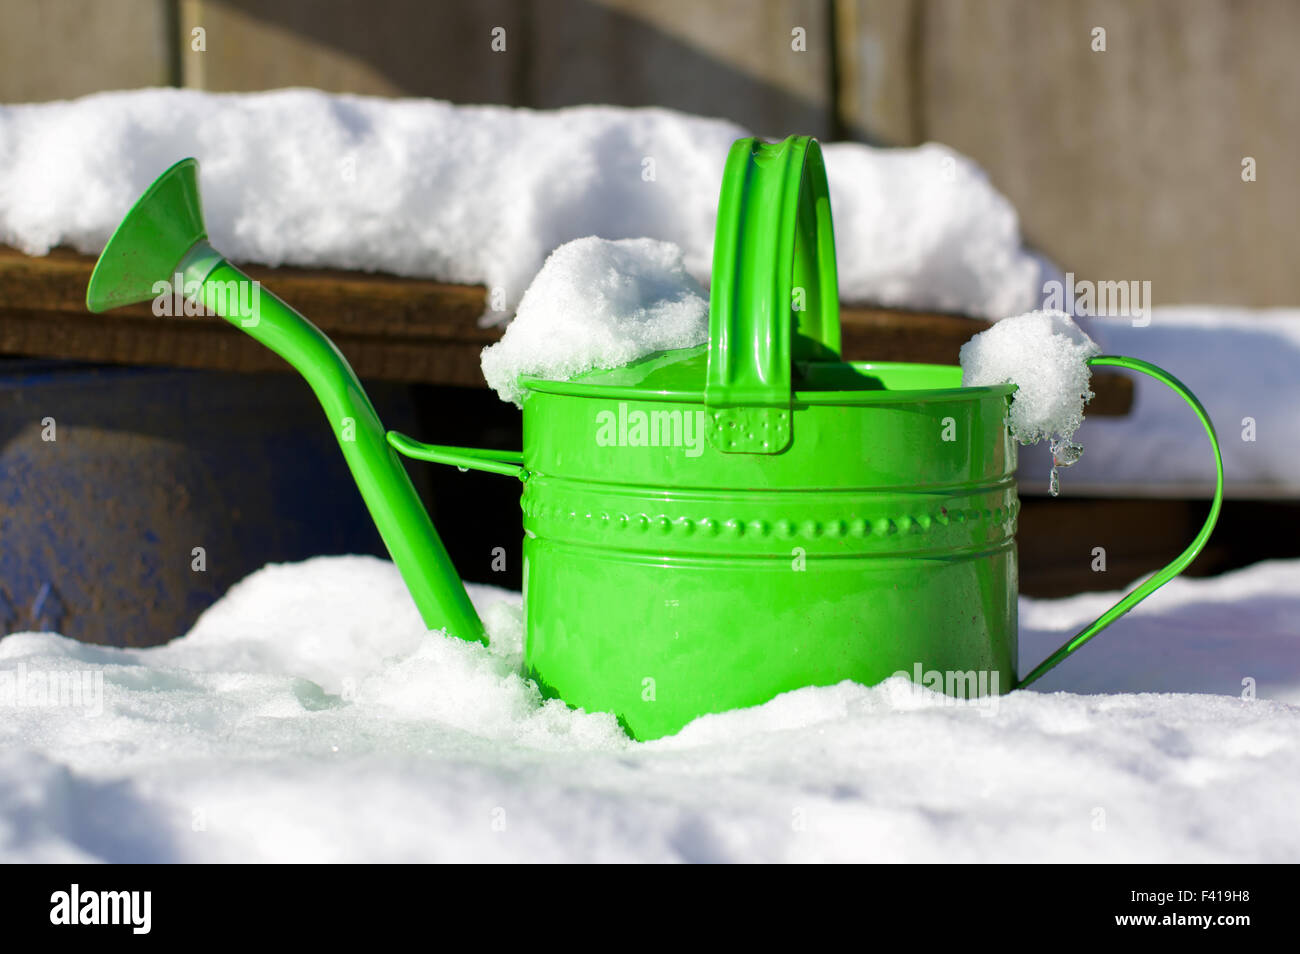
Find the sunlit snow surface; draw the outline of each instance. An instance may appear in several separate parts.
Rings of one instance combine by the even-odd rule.
[[[214,246],[237,261],[375,270],[487,286],[488,304],[506,318],[550,252],[570,240],[592,235],[607,239],[650,237],[682,247],[687,269],[703,284],[709,281],[717,203],[725,160],[733,140],[751,134],[733,123],[661,109],[588,106],[549,111],[334,94],[302,89],[246,94],[154,89],[97,94],[66,102],[0,107],[0,241],[37,255],[60,243],[96,254],[140,193],[167,167],[188,155],[200,159],[204,208]],[[940,144],[892,150],[839,142],[824,147],[836,229],[840,284],[844,300],[999,317],[1030,309],[1040,297],[1044,265],[1022,247],[1017,212],[972,160]]]
[[[393,566],[373,558],[347,557],[268,567],[236,586],[184,638],[154,650],[120,650],[79,644],[53,634],[17,634],[0,641],[0,672],[102,671],[103,709],[6,705],[0,712],[0,853],[3,860],[869,860],[1296,860],[1300,851],[1300,562],[1274,562],[1206,581],[1176,581],[1079,652],[1040,684],[987,705],[955,705],[898,679],[872,689],[850,684],[792,692],[758,708],[701,718],[674,737],[647,744],[629,742],[610,717],[543,703],[520,675],[520,596],[479,586],[472,592],[495,638],[492,650],[424,631]],[[1022,600],[1021,669],[1033,664],[1113,601],[1104,593],[1056,601]]]

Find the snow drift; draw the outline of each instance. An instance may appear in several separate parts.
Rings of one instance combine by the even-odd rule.
[[[0,241],[38,255],[61,243],[97,255],[128,208],[158,174],[179,159],[195,155],[201,162],[201,185],[213,245],[236,261],[373,270],[488,287],[488,305],[503,317],[512,312],[550,251],[579,237],[656,239],[680,245],[690,274],[708,285],[718,192],[728,147],[749,132],[734,124],[660,109],[593,106],[547,111],[287,90],[252,94],[215,94],[192,90],[158,89],[96,94],[68,102],[0,107]],[[1022,249],[1016,211],[970,159],[937,144],[893,151],[845,143],[825,147],[839,246],[841,294],[847,300],[999,317],[1032,308],[1040,294],[1040,261]]]
[[[701,717],[676,736],[641,745],[627,740],[610,717],[545,702],[520,675],[520,596],[480,586],[471,589],[494,637],[492,649],[424,631],[393,566],[373,558],[347,557],[265,568],[238,585],[182,639],[152,650],[123,650],[77,643],[54,634],[20,634],[0,640],[0,673],[100,673],[101,708],[0,699],[0,859],[7,861],[485,860],[722,861],[882,860],[1294,861],[1300,853],[1295,807],[1300,791],[1300,563],[1271,563],[1207,581],[1176,580],[1034,687],[987,703],[955,703],[897,678],[872,689],[850,684],[793,691],[757,708]],[[1022,600],[1022,670],[1111,603],[1114,595],[1092,594],[1059,601]]]

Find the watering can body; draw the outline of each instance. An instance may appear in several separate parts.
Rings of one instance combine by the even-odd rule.
[[[819,146],[806,136],[774,144],[740,139],[729,153],[719,204],[707,344],[564,380],[525,379],[523,450],[491,451],[425,444],[384,428],[343,354],[308,320],[248,278],[209,245],[202,221],[193,159],[165,171],[125,218],[97,263],[86,298],[92,312],[148,299],[175,277],[190,296],[285,358],[303,375],[319,400],[377,526],[427,625],[465,639],[486,639],[483,627],[404,468],[401,456],[512,475],[523,482],[525,669],[543,693],[590,710],[611,712],[639,740],[671,734],[699,715],[758,704],[788,690],[849,680],[871,685],[900,672],[965,696],[1004,692],[1037,679],[1185,567],[1201,551],[1218,516],[1222,493],[1222,464],[1209,415],[1175,377],[1145,362],[1113,355],[1091,360],[1148,374],[1177,391],[1200,416],[1215,452],[1218,481],[1209,517],[1193,544],[1022,678],[1017,679],[1016,446],[1006,424],[1014,386],[963,388],[956,366],[842,362],[830,200]]]
[[[969,674],[984,691],[1006,691],[1014,684],[1016,657],[1016,446],[1005,427],[1010,387],[961,389],[959,369],[918,365],[806,365],[792,398],[792,441],[780,455],[727,453],[703,439],[704,399],[671,383],[703,378],[704,350],[667,354],[621,370],[612,378],[637,383],[623,391],[603,373],[600,384],[533,382],[524,404],[526,671],[545,692],[589,709],[615,712],[633,736],[646,739],[674,732],[702,713],[755,705],[788,690],[851,679],[869,685],[914,669]]]

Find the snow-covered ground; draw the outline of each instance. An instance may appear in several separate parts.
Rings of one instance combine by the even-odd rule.
[[[185,638],[152,650],[122,650],[84,645],[47,633],[0,639],[0,673],[24,673],[29,692],[53,670],[85,672],[83,706],[4,706],[0,725],[0,856],[1,860],[835,860],[1297,861],[1300,848],[1300,562],[1274,562],[1205,581],[1175,581],[1035,686],[985,705],[958,705],[895,680],[873,689],[848,684],[789,693],[762,707],[701,718],[674,737],[643,745],[626,740],[610,717],[544,703],[520,676],[520,597],[482,586],[472,592],[495,638],[492,650],[424,631],[392,565],[372,558],[347,557],[265,568],[234,588]],[[1113,600],[1096,594],[1057,601],[1022,600],[1022,669],[1035,663]]]
[[[718,194],[726,155],[733,140],[751,134],[733,123],[664,110],[594,106],[548,111],[329,94],[309,89],[235,95],[170,89],[102,93],[67,102],[0,107],[0,241],[37,255],[60,243],[97,254],[132,203],[161,171],[185,156],[197,156],[207,220],[214,246],[237,261],[368,269],[488,286],[489,305],[506,317],[549,253],[566,241],[592,235],[612,239],[644,237],[673,242],[684,250],[687,270],[708,284]],[[1000,317],[1034,308],[1045,271],[1041,261],[1022,248],[1017,212],[973,161],[940,144],[887,151],[849,142],[824,147],[835,217],[842,294],[845,299]]]

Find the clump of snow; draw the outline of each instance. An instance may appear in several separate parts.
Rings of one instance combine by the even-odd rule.
[[[992,328],[976,335],[961,348],[959,359],[963,372],[963,386],[986,386],[1010,383],[1017,385],[1010,412],[1010,431],[1023,444],[1033,444],[1045,438],[1059,438],[1066,443],[1082,422],[1084,404],[1094,395],[1090,388],[1091,372],[1086,360],[1101,351],[1067,314],[1059,311],[1035,311],[997,322]]]
[[[0,681],[24,674],[27,696],[0,695],[0,856],[9,861],[926,861],[1287,861],[1300,852],[1295,806],[1300,791],[1300,561],[1265,564],[1209,580],[1175,580],[1033,687],[990,701],[962,704],[896,677],[872,689],[850,683],[785,693],[764,706],[702,717],[673,737],[641,745],[625,738],[613,718],[546,701],[520,673],[522,619],[520,594],[476,586],[470,591],[492,634],[491,648],[425,631],[393,565],[371,557],[334,557],[265,568],[236,586],[185,637],[164,647],[136,650],[81,644],[53,633],[16,634],[0,640]],[[1089,594],[1061,601],[1021,600],[1021,672],[1028,670],[1118,596]],[[53,672],[99,680],[98,704],[48,704],[33,688]],[[1094,826],[1096,806],[1107,809],[1104,832]]]
[[[587,370],[615,368],[654,352],[694,346],[708,339],[708,295],[685,269],[681,249],[670,243],[644,239],[607,240],[589,236],[566,243],[552,253],[524,295],[515,318],[500,341],[484,349],[481,368],[488,383],[505,400],[521,404],[520,374],[564,381]]]
[[[503,320],[511,312],[550,251],[588,234],[610,239],[647,237],[680,245],[688,272],[708,284],[718,192],[729,146],[748,131],[732,123],[664,110],[593,106],[547,111],[287,90],[246,95],[158,89],[104,93],[58,103],[0,106],[0,241],[38,255],[61,243],[96,254],[133,202],[159,173],[183,156],[197,156],[209,231],[215,246],[237,261],[370,270],[487,286],[487,300]],[[1022,249],[1015,210],[971,161],[939,145],[887,150],[846,143],[826,147],[843,297],[897,307],[948,310],[991,318],[1028,309],[1038,300],[1041,278],[1038,260]]]

